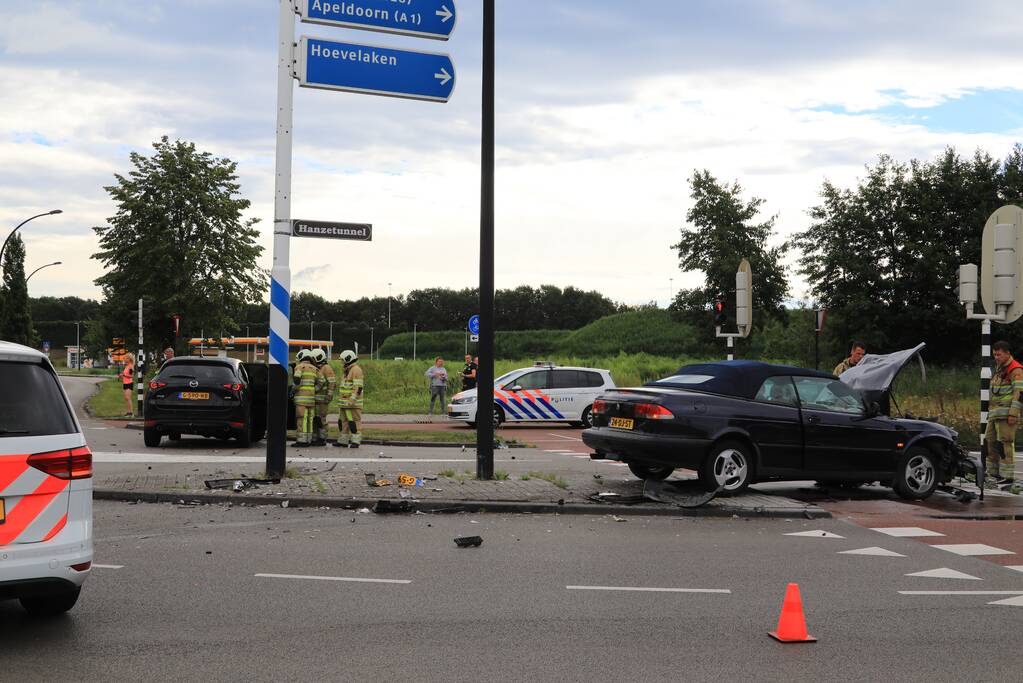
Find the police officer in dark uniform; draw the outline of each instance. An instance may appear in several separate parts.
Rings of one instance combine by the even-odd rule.
[[[473,360],[472,356],[467,354],[465,357],[465,365],[461,373],[462,383],[462,390],[472,389],[476,387],[477,381],[477,374],[478,366]]]

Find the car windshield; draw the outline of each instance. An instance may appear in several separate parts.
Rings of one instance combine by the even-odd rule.
[[[495,386],[500,386],[508,382],[515,377],[522,373],[522,370],[513,370],[495,379]]]
[[[165,366],[159,375],[159,379],[168,383],[195,380],[201,383],[225,383],[237,381],[231,368],[227,365],[207,363],[176,363]]]
[[[0,438],[22,436],[40,436],[76,433],[76,428],[68,406],[59,387],[57,377],[41,364],[13,362],[0,362],[0,385],[8,390],[0,392]]]

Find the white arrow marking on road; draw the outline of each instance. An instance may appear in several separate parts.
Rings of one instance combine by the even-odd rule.
[[[918,527],[890,527],[888,528],[872,528],[872,530],[894,537],[942,537],[944,534]]]
[[[1023,595],[1019,596],[1020,597],[1009,598],[988,603],[988,604],[992,605],[996,605],[1017,606],[1023,607]]]
[[[306,580],[315,580],[345,582],[372,583],[401,584],[412,584],[411,580],[378,579],[368,578],[338,577],[324,576],[257,573],[254,577]]]
[[[958,555],[965,556],[1004,555],[1015,554],[1014,552],[983,544],[949,544],[945,545],[932,545],[931,547],[951,552]]]
[[[441,68],[440,73],[435,73],[434,77],[440,80],[442,85],[446,85],[453,77],[443,68]]]
[[[840,539],[844,538],[843,536],[821,530],[811,530],[813,531],[808,531],[789,533],[783,534],[787,536],[805,537],[828,538],[835,538]]]
[[[442,5],[440,10],[435,11],[435,15],[443,17],[442,22],[446,22],[452,18],[453,14],[446,6]]]
[[[1023,596],[1023,591],[990,590],[986,591],[982,590],[974,591],[922,591],[897,591],[902,595],[910,595],[933,596],[941,595],[958,596],[1005,595]]]
[[[869,547],[853,550],[841,551],[837,554],[864,555],[868,556],[891,557],[905,557],[904,555],[879,547]]]
[[[1023,565],[1005,565],[1004,568],[1020,572],[1023,572]]]
[[[95,564],[91,564],[92,568],[106,569],[121,569],[125,566],[121,565],[115,565],[99,564],[93,563]]]
[[[940,568],[936,569],[907,574],[905,576],[927,578],[958,579],[969,580],[983,580],[979,577],[977,577],[949,568]]]

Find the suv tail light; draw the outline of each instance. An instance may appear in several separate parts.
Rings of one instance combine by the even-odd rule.
[[[242,390],[243,385],[239,383],[227,383],[222,385],[223,388],[231,390],[237,392]]]
[[[88,447],[81,447],[76,449],[47,452],[30,455],[27,462],[30,466],[56,478],[67,480],[92,478],[92,454]]]
[[[159,382],[155,381],[150,381],[149,386],[150,390],[155,390],[159,388],[163,388],[168,385],[164,382]]]
[[[591,414],[597,415],[606,413],[606,400],[598,399],[593,402],[591,409]]]
[[[672,419],[676,416],[662,405],[646,403],[641,403],[634,406],[634,413],[635,417],[640,418],[656,420]]]

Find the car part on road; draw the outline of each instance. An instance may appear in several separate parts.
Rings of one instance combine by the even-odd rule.
[[[483,540],[480,536],[469,536],[467,537],[458,537],[454,539],[454,541],[458,547],[462,548],[471,547],[481,547]]]
[[[718,490],[726,494],[732,494],[744,491],[753,480],[753,461],[747,446],[736,441],[721,441],[712,448],[699,471],[700,478],[707,490]]]
[[[634,462],[628,462],[627,464],[630,471],[638,478],[644,480],[655,480],[660,481],[665,479],[672,474],[674,468],[667,466],[660,466],[650,465]]]
[[[219,479],[205,480],[204,483],[207,489],[215,490],[219,489],[228,490],[240,490],[244,488],[249,488],[260,485],[276,485],[280,484],[281,479],[259,479],[242,477],[234,479]],[[240,483],[241,488],[237,487]]]
[[[646,480],[644,484],[643,497],[654,502],[673,504],[683,508],[695,508],[708,504],[721,490],[721,486],[712,491],[705,490],[701,481],[697,480],[673,481]]]

